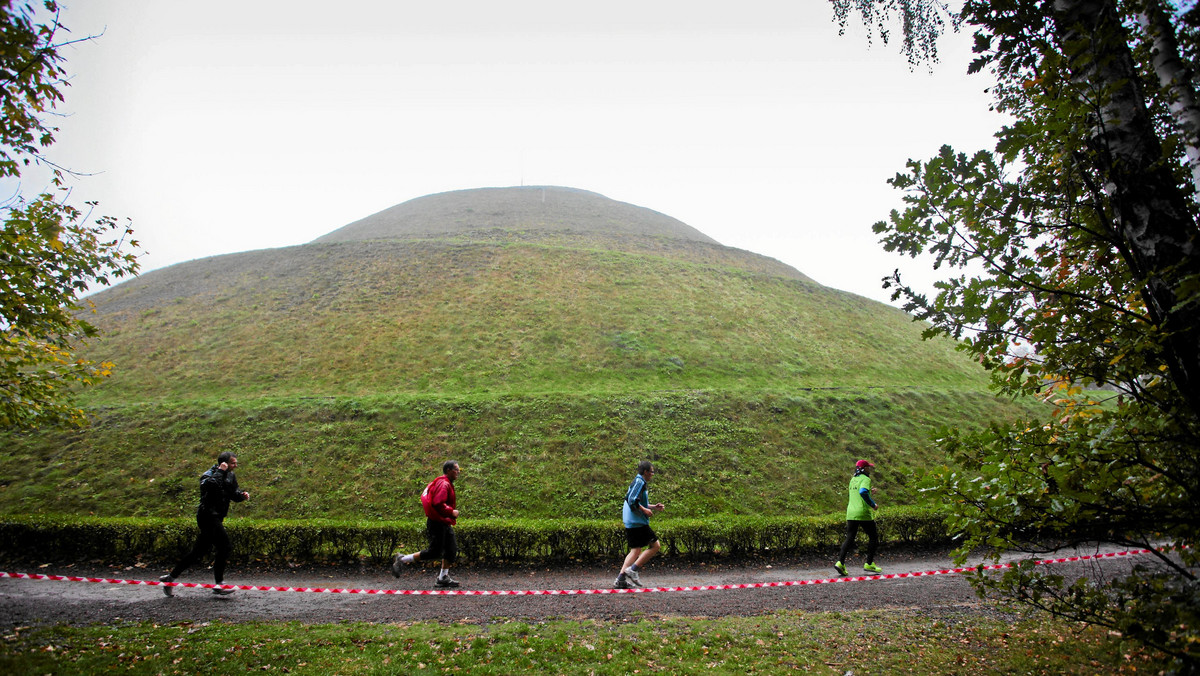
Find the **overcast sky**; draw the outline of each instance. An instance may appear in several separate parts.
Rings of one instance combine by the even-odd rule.
[[[987,80],[965,75],[971,39],[965,34],[943,40],[941,64],[912,71],[896,46],[869,45],[861,28],[840,37],[824,0],[648,0],[582,3],[544,0],[410,2],[403,0],[349,2],[253,1],[66,0],[62,19],[76,37],[100,36],[65,50],[72,79],[52,160],[89,176],[75,181],[75,198],[99,201],[103,213],[130,218],[144,249],[143,271],[221,253],[301,244],[372,213],[422,195],[458,189],[521,185],[559,185],[589,190],[674,216],[722,243],[777,258],[826,285],[886,301],[878,280],[904,261],[881,250],[869,226],[900,206],[900,193],[885,183],[910,158],[929,158],[946,142],[965,152],[990,147],[1000,120],[988,110]]]

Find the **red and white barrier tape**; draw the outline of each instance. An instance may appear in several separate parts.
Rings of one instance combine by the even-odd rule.
[[[1014,564],[1007,563],[918,572],[828,578],[792,581],[615,589],[610,588],[559,590],[484,590],[448,589],[418,590],[295,587],[248,585],[219,585],[208,583],[188,583],[54,575],[0,572],[0,578],[119,584],[142,586],[172,586],[180,588],[221,588],[242,590],[341,594],[451,596],[522,596],[579,595],[703,591],[768,588],[909,578],[968,573],[978,570],[994,570],[1012,568]],[[1037,565],[1085,561],[1151,553],[1149,548],[1092,555],[1036,560]]]

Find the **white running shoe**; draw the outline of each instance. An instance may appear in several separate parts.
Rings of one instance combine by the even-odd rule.
[[[639,576],[638,572],[633,570],[625,570],[624,572],[628,581],[632,586],[637,587],[642,587]]]
[[[214,587],[213,590],[213,595],[226,596],[236,593],[234,592],[238,591],[234,588]]]

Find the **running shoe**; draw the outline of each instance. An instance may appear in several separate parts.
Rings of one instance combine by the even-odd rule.
[[[169,597],[173,597],[174,587],[169,585],[163,585],[162,589],[165,596]],[[159,577],[160,582],[167,583],[174,582],[175,579],[169,574]]]
[[[848,575],[847,569],[842,561],[838,561],[834,563],[834,567],[840,575],[844,576]]]
[[[234,594],[237,591],[236,588],[228,587],[213,587],[213,595],[226,596]]]
[[[873,563],[865,563],[863,569],[865,571],[873,573],[882,573],[882,568],[877,565]]]
[[[459,582],[453,579],[448,575],[437,578],[435,585],[438,587],[443,587],[448,588],[457,587],[461,586]]]
[[[630,584],[635,587],[642,587],[639,576],[638,571],[628,569],[624,571],[627,579]]]
[[[401,573],[402,557],[403,555],[401,553],[397,553],[394,558],[393,562],[391,566],[391,572],[395,578],[399,578]]]
[[[626,589],[630,587],[627,581],[626,575],[623,573],[617,577],[613,584],[613,588],[618,589]]]

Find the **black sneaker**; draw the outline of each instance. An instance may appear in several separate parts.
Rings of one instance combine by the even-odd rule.
[[[613,584],[613,589],[625,589],[630,588],[626,580],[626,577],[623,573],[617,577]]]
[[[213,592],[214,595],[222,596],[226,596],[234,594],[237,591],[236,588],[214,587]]]
[[[165,596],[169,597],[173,597],[174,587],[164,583],[162,590]],[[174,582],[175,579],[169,574],[159,577],[160,582],[167,583]]]
[[[460,586],[459,582],[453,579],[448,575],[437,578],[435,585],[438,587],[451,588]]]

